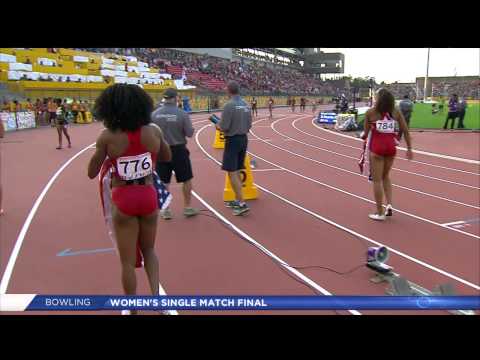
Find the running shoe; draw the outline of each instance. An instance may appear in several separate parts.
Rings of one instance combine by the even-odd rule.
[[[173,218],[172,214],[169,208],[166,209],[161,211],[160,216],[161,214],[162,219],[167,220],[169,220]]]
[[[227,208],[234,208],[239,205],[239,202],[237,201],[228,201],[224,203]]]
[[[393,214],[393,208],[391,204],[388,204],[386,207],[386,214],[384,215],[391,217]]]
[[[384,221],[386,220],[386,216],[385,215],[373,214],[369,214],[369,218],[373,220],[380,221]]]
[[[233,211],[233,215],[237,216],[242,215],[250,210],[250,209],[245,202],[243,205],[238,204],[238,205],[234,207]]]
[[[189,208],[185,208],[183,214],[187,217],[191,217],[195,216],[199,214],[200,210],[196,209],[197,208],[187,207]]]

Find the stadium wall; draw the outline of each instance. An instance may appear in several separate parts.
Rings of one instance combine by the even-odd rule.
[[[232,60],[232,49],[230,48],[171,48],[171,49],[180,51],[193,53],[197,54],[202,55],[206,54],[214,57],[218,57],[230,60]]]

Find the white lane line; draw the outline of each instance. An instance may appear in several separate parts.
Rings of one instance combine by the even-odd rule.
[[[416,153],[429,156],[434,157],[451,160],[467,163],[476,165],[480,165],[480,161],[476,160],[450,156],[436,153],[429,152],[418,150],[413,150],[414,153]],[[340,136],[358,141],[363,141],[363,140],[346,135],[335,132],[331,130],[325,129],[315,124],[314,120],[313,118],[312,123],[312,124],[319,129],[331,133],[335,135]],[[397,147],[398,149],[406,151],[407,149],[403,147]]]
[[[169,315],[179,315],[178,311],[174,310],[166,310],[165,312],[164,310],[164,314]],[[159,284],[159,295],[164,296],[168,295],[166,293],[166,292],[162,286],[160,282]]]
[[[298,157],[326,166],[334,169],[360,177],[367,179],[368,177],[365,175],[332,165],[328,164],[312,158],[293,152],[289,150],[273,144],[271,142],[264,140],[258,136],[251,129],[251,134],[258,139],[271,146],[279,149],[286,152]],[[476,209],[480,209],[480,207],[474,205],[468,204],[447,198],[432,194],[400,185],[392,183],[392,186],[397,187],[402,189],[438,199],[445,201],[472,208]]]
[[[463,221],[454,221],[456,222],[444,223],[441,225],[446,226],[461,224],[465,224],[467,222]]]
[[[310,147],[330,153],[358,161],[358,156],[356,159],[355,157],[339,153],[323,148],[314,145],[298,140],[276,130],[274,126],[280,119],[271,124],[271,129],[276,133],[280,135],[288,138],[292,141],[299,143],[306,146]],[[409,171],[393,167],[392,166],[392,170],[393,170],[410,174],[417,176],[423,177],[434,180],[447,183],[474,189],[476,190],[480,190],[480,187],[474,186],[469,185],[439,178],[431,176]]]
[[[286,168],[276,163],[267,160],[251,152],[248,152],[253,156],[257,157],[257,158],[274,166],[281,168],[290,173],[310,181],[334,190],[357,198],[375,205],[375,202],[371,200],[327,184],[314,179]],[[476,235],[446,226],[442,226],[442,224],[401,210],[395,207],[395,211],[414,218],[418,220],[421,220],[448,230],[457,232],[473,238],[480,239],[480,236],[476,236]]]
[[[277,171],[283,171],[283,169],[276,168],[272,168],[270,169],[253,169],[250,171],[255,172],[260,172]]]
[[[298,128],[295,124],[302,119],[297,119],[292,122],[292,126],[298,131],[308,136],[316,138],[325,142],[327,142],[350,148],[361,151],[363,148],[348,145],[340,142],[330,140],[304,131]],[[416,160],[410,160],[400,157],[395,158],[402,161],[409,161],[413,163],[416,163],[429,166],[448,170],[453,171],[469,174],[477,176],[480,176],[480,172],[476,173],[464,170],[457,169],[439,165],[428,163]]]
[[[256,183],[254,184],[262,190],[281,200],[314,217],[330,224],[353,235],[357,236],[363,239],[379,246],[384,246],[388,247],[389,251],[407,259],[422,266],[455,280],[475,289],[480,291],[480,286],[459,277],[434,266],[407,254],[395,249],[388,245],[378,242],[337,223],[299,205],[283,197]],[[206,125],[199,130],[199,131],[196,135],[196,140],[197,144],[204,154],[218,164],[221,163],[206,151],[199,141],[199,136],[202,131],[210,125]],[[293,172],[288,169],[278,166],[288,172]],[[359,197],[358,196],[351,194],[355,197]],[[256,157],[260,158],[259,156],[255,155]],[[328,184],[327,187],[331,187]],[[339,191],[343,192],[345,191],[341,190]]]
[[[289,266],[287,262],[280,258],[272,252],[265,247],[259,243],[253,238],[243,231],[236,226],[209,204],[201,197],[194,191],[192,189],[192,194],[206,207],[223,222],[245,239],[266,255],[271,258],[275,261],[281,266],[285,269],[293,274],[311,287],[323,294],[329,296],[333,295],[331,293],[300,272],[296,269]],[[351,314],[356,315],[361,315],[361,313],[355,310],[348,310]],[[198,137],[197,138],[197,144],[199,144]],[[220,163],[215,160],[217,163]]]

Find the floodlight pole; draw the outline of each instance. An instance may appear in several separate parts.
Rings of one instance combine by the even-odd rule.
[[[428,48],[427,57],[427,66],[425,79],[424,84],[424,95],[423,99],[425,103],[427,92],[427,86],[428,76],[429,68],[429,64],[430,48]]]

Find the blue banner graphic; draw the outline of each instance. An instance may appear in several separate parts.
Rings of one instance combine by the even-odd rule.
[[[29,311],[47,310],[51,311],[72,310],[83,311],[136,309],[137,310],[270,310],[410,310],[480,310],[480,296],[156,296],[104,296],[74,295],[36,295],[24,310]]]

